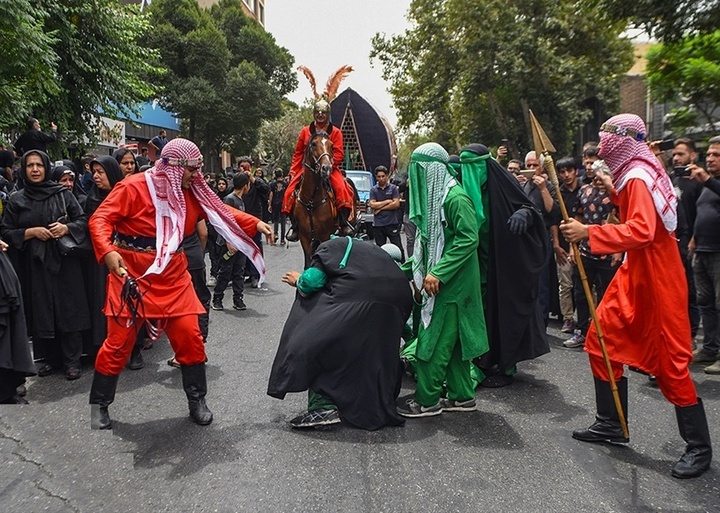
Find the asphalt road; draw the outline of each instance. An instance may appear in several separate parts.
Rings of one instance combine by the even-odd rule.
[[[208,347],[209,405],[216,417],[211,427],[196,426],[189,420],[179,372],[165,363],[172,354],[165,340],[144,353],[146,368],[122,373],[115,402],[110,408],[115,428],[106,432],[90,431],[88,397],[92,371],[88,363],[81,379],[69,383],[60,375],[31,379],[28,389],[29,406],[0,406],[0,513],[70,512],[263,512],[267,511],[418,512],[691,512],[720,511],[720,463],[698,479],[682,481],[671,478],[669,469],[683,451],[672,407],[644,377],[630,372],[629,420],[632,440],[627,448],[587,444],[573,440],[569,432],[592,422],[594,411],[592,381],[586,356],[581,351],[562,349],[557,320],[550,327],[552,352],[539,359],[520,364],[514,385],[501,389],[478,389],[478,412],[445,414],[433,418],[408,420],[405,426],[367,432],[341,425],[322,430],[294,431],[286,423],[305,407],[306,395],[294,394],[281,402],[264,394],[270,367],[294,291],[279,281],[284,271],[302,268],[300,248],[266,247],[269,278],[265,289],[246,291],[247,311],[212,312]],[[707,376],[697,369],[692,372],[706,407],[714,440],[720,440],[720,377]],[[402,395],[411,394],[414,383],[406,381]]]

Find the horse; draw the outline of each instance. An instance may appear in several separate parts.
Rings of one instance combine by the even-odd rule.
[[[329,177],[333,167],[333,144],[325,131],[318,131],[310,139],[304,153],[303,166],[305,170],[299,187],[293,212],[295,217],[299,235],[299,239],[304,252],[305,262],[305,269],[309,266],[312,254],[319,244],[330,239],[330,237],[337,229],[335,197],[329,182]]]

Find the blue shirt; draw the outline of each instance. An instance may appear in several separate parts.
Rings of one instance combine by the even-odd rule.
[[[381,201],[399,198],[399,191],[396,185],[389,183],[384,189],[379,187],[378,185],[373,186],[370,191],[370,200]],[[374,226],[388,226],[398,224],[397,210],[383,210],[378,212],[374,212],[373,223]]]

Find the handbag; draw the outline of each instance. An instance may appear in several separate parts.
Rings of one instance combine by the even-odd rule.
[[[78,243],[72,235],[69,233],[57,239],[57,246],[62,256],[82,256],[86,255],[94,249],[88,236],[84,238],[83,242]],[[61,193],[61,198],[64,212],[64,215],[57,221],[66,224],[68,219],[67,208],[63,194],[65,193]]]

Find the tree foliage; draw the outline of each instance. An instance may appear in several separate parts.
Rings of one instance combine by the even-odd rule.
[[[653,98],[658,101],[672,103],[679,105],[673,112],[671,125],[678,133],[688,126],[696,124],[696,113],[700,116],[704,122],[711,124],[717,120],[717,112],[720,105],[720,29],[709,34],[693,36],[671,43],[657,45],[648,52],[647,79]]]
[[[625,21],[637,27],[645,30],[650,35],[663,42],[672,42],[677,41],[685,37],[713,32],[718,26],[720,19],[720,0],[599,0],[585,0],[590,3],[599,4],[599,13],[602,17],[597,20],[601,25],[606,21]]]
[[[0,39],[0,53],[3,57],[0,61],[0,129],[7,130],[23,125],[35,106],[58,92],[56,69],[58,58],[52,47],[57,40],[50,34],[44,32],[43,24],[48,14],[34,2],[27,0],[2,0],[3,16],[0,16],[0,32],[5,36]]]
[[[596,8],[576,1],[528,0],[489,0],[471,3],[460,0],[413,0],[408,14],[415,27],[390,39],[375,35],[371,57],[380,59],[397,110],[401,129],[427,130],[434,139],[452,150],[469,142],[482,142],[493,145],[506,136],[515,149],[528,149],[528,130],[527,109],[532,108],[560,152],[567,151],[571,133],[590,117],[591,111],[584,103],[593,98],[610,111],[617,104],[619,80],[632,63],[631,43],[619,36],[624,26],[620,23],[605,25],[600,31],[595,22]]]
[[[155,53],[139,45],[138,41],[143,38],[150,28],[147,17],[139,13],[137,7],[110,0],[16,0],[3,2],[2,33],[11,35],[9,39],[2,38],[2,81],[9,81],[8,85],[3,84],[3,109],[13,113],[0,119],[4,129],[11,124],[18,128],[24,125],[25,118],[31,114],[46,122],[55,121],[64,135],[65,144],[85,139],[93,143],[95,136],[94,118],[99,112],[109,117],[125,117],[135,110],[139,103],[152,97],[155,90],[148,78],[156,74]]]
[[[245,15],[236,0],[222,0],[209,10],[201,9],[195,0],[156,0],[151,4],[150,11],[155,29],[147,40],[147,44],[160,52],[163,64],[170,70],[162,79],[164,91],[160,101],[163,106],[183,119],[183,131],[200,146],[211,161],[224,149],[237,154],[250,153],[258,142],[262,120],[280,117],[282,97],[297,86],[297,80],[292,72],[293,58],[285,49],[277,46],[273,37],[265,32],[259,24]]]
[[[298,134],[302,128],[312,116],[312,109],[308,106],[298,108],[298,106],[286,104],[283,115],[275,120],[264,121],[260,134],[260,140],[257,147],[257,152],[262,159],[272,169],[280,168],[286,173],[288,172],[297,140]]]

